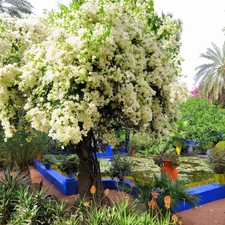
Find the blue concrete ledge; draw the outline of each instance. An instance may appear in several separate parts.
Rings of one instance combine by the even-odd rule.
[[[191,188],[186,190],[187,192],[195,196],[198,196],[199,198],[198,206],[204,204],[214,201],[224,198],[225,198],[225,185],[220,185],[217,183],[211,183],[213,184],[208,184],[200,186],[195,188]],[[189,205],[189,204],[183,201],[180,201],[173,212],[178,212],[190,209],[194,207],[193,205]]]
[[[45,166],[40,163],[40,160],[35,160],[33,163],[34,168],[38,170],[53,186],[63,194],[67,196],[70,195],[77,194],[78,192],[78,181],[74,178],[71,179],[64,176],[55,170],[53,169],[46,169]]]
[[[52,169],[46,170],[44,166],[40,162],[39,160],[35,160],[33,164],[36,169],[51,183],[63,194],[67,196],[69,195],[78,194],[78,182],[75,178],[69,179],[56,171],[56,170]],[[201,205],[224,198],[225,198],[225,185],[220,185],[217,183],[211,183],[213,184],[208,184],[194,188],[187,189],[186,191],[191,194],[199,197],[199,201],[197,205]],[[135,186],[131,189],[130,185],[131,181],[130,180],[126,180],[122,182],[117,183],[115,179],[107,178],[102,178],[104,189],[119,190],[127,190],[128,193],[132,194],[136,194],[140,191]],[[183,201],[179,201],[178,203],[172,211],[174,213],[180,212],[186,210],[193,208],[194,206],[187,203]]]
[[[79,181],[74,178],[71,179],[66,177],[55,170],[53,169],[46,169],[45,166],[40,163],[40,160],[35,160],[33,163],[35,169],[37,169],[53,186],[63,194],[67,196],[70,195],[78,194],[78,182]],[[123,182],[119,182],[117,183],[115,179],[107,178],[103,178],[102,180],[104,189],[119,190],[127,190],[132,192],[129,193],[137,193],[138,188],[133,186],[132,191],[130,185],[131,181],[127,180]]]

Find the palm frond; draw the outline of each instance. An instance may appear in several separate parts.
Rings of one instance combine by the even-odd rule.
[[[0,2],[0,12],[9,14],[11,16],[15,16],[20,18],[22,15],[23,14],[30,14],[32,13],[32,9],[33,7],[31,3],[25,0],[3,0],[1,1]]]
[[[206,63],[198,66],[194,69],[197,71],[194,77],[194,80],[198,87],[201,95],[203,98],[208,99],[212,102],[218,104],[216,103],[220,104],[220,102],[218,101],[223,94],[224,90],[225,78],[225,43],[224,41],[222,48],[221,50],[215,43],[212,43],[212,49],[210,48],[207,49],[206,53],[204,53],[200,54],[200,57],[210,61],[210,63]]]

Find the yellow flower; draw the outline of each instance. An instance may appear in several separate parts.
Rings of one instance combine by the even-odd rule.
[[[91,193],[94,194],[96,193],[96,188],[93,184],[90,190]]]

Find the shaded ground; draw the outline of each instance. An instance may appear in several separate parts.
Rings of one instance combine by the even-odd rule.
[[[183,225],[225,225],[225,198],[220,200],[219,200],[206,204],[203,205],[193,209],[187,210],[176,214],[182,218]],[[66,196],[62,194],[54,187],[52,187],[48,192],[48,194],[53,194],[61,201],[63,200],[69,204],[69,206],[73,205],[73,204],[78,197],[78,195]],[[47,180],[35,169],[31,165],[30,170],[32,179],[32,183],[39,183],[43,180],[44,189],[45,188],[47,188],[51,186],[51,185],[48,180]],[[115,201],[122,198],[127,196],[122,195],[121,192],[118,192],[114,190],[110,190],[108,197]],[[1,170],[0,172],[0,178],[1,176]]]

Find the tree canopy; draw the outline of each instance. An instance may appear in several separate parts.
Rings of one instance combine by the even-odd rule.
[[[47,16],[40,18],[32,16],[24,19],[14,19],[1,14],[0,59],[0,117],[1,123],[7,137],[12,136],[26,120],[33,129],[45,132],[53,138],[65,143],[72,142],[76,144],[82,140],[82,136],[86,136],[88,131],[93,128],[98,131],[106,132],[119,126],[123,129],[135,129],[144,131],[148,130],[158,135],[167,135],[173,120],[176,106],[170,100],[171,83],[177,80],[180,75],[180,64],[179,55],[181,26],[180,21],[173,19],[171,15],[158,16],[154,10],[153,1],[110,0],[89,0],[81,4],[76,1],[68,7],[61,5],[58,10],[49,12]]]

